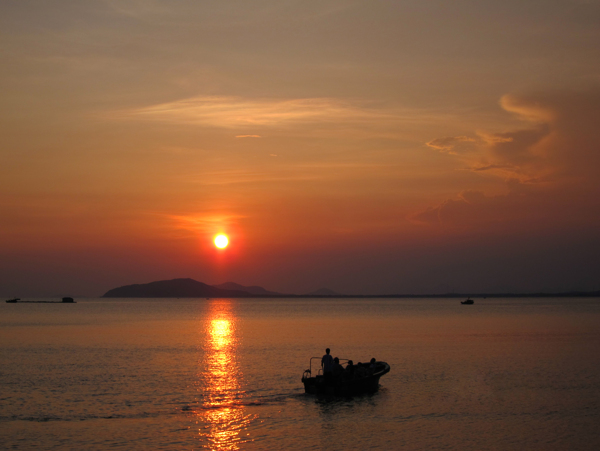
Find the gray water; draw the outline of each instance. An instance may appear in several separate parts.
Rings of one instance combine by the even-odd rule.
[[[116,450],[201,449],[236,450],[446,449],[475,450],[600,450],[600,299],[571,298],[567,299],[477,299],[474,306],[464,306],[454,299],[87,299],[74,304],[0,304],[0,444],[3,449],[34,450]],[[320,357],[329,346],[334,356],[367,362],[372,356],[391,365],[376,394],[337,399],[319,398],[304,393],[300,377],[314,355]]]

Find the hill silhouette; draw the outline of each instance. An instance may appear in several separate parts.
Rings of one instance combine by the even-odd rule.
[[[250,297],[257,296],[245,291],[221,289],[189,278],[183,278],[179,279],[159,281],[144,284],[138,284],[128,285],[112,289],[106,292],[102,297],[111,298],[134,298],[138,297],[142,298],[183,297]]]
[[[214,285],[213,286],[220,289],[229,290],[241,291],[256,295],[275,296],[280,296],[283,294],[277,292],[269,291],[262,287],[258,286],[245,286],[232,282],[227,282],[222,284]]]
[[[271,297],[276,298],[301,298],[305,297],[324,298],[338,297],[343,298],[464,298],[468,297],[483,298],[510,298],[521,297],[525,298],[578,297],[600,297],[600,291],[582,292],[577,291],[556,293],[453,293],[437,294],[404,294],[348,295],[340,294],[328,289],[324,288],[303,295],[285,294],[270,291],[258,286],[252,286],[248,287],[231,282],[213,286],[188,278],[158,281],[145,284],[138,284],[128,285],[112,289],[106,292],[102,297],[109,298],[199,298],[203,297],[208,298],[220,297],[241,298]]]

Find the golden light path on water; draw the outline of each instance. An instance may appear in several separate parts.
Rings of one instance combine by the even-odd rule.
[[[250,422],[251,416],[245,414],[243,403],[244,392],[241,387],[242,374],[239,368],[236,358],[238,339],[236,335],[235,322],[236,318],[233,313],[232,301],[223,299],[210,301],[208,319],[206,323],[206,338],[204,358],[201,364],[201,370],[199,375],[201,395],[203,395],[202,408],[197,411],[200,422],[204,426],[199,429],[200,439],[209,443],[203,447],[215,450],[238,450],[242,443],[249,441],[246,429]]]

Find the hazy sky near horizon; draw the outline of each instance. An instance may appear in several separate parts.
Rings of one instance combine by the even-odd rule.
[[[155,0],[1,1],[0,7],[0,296],[99,295],[116,286],[185,276],[213,284],[231,281],[282,292],[302,293],[325,287],[347,294],[600,290],[600,0],[491,1],[163,1]],[[216,251],[211,241],[216,232],[228,233],[231,245],[224,251]]]

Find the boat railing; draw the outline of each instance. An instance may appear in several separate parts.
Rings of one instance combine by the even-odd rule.
[[[309,363],[309,368],[304,371],[303,375],[303,379],[305,379],[311,377],[322,376],[323,372],[320,362],[321,362],[322,357],[311,357]],[[313,360],[317,360],[319,366],[315,374],[313,374],[312,363],[313,365]],[[342,366],[347,363],[350,359],[341,359],[340,357],[339,361]],[[314,365],[317,366],[317,364]]]

